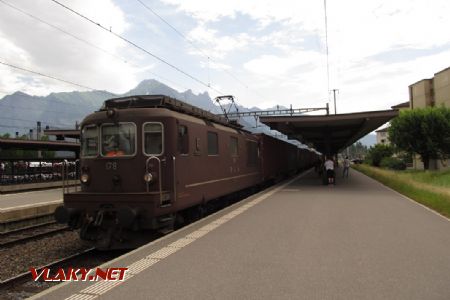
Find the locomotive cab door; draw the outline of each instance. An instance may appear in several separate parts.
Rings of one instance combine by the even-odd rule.
[[[158,122],[147,122],[143,124],[143,152],[146,157],[146,163],[145,161],[146,171],[145,177],[147,192],[159,192],[160,206],[169,206],[172,204],[174,196],[171,190],[173,179],[173,172],[175,161],[170,152],[171,146],[170,140],[165,138],[168,129],[165,125],[168,123]]]

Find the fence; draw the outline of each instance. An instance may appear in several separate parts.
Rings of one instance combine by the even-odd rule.
[[[65,179],[74,179],[79,178],[79,160],[71,159],[60,159],[47,159],[43,160],[29,159],[18,159],[0,160],[0,185],[8,185],[30,183],[35,183],[55,181],[61,181],[65,172]],[[64,162],[66,162],[66,169],[64,173],[63,169]]]

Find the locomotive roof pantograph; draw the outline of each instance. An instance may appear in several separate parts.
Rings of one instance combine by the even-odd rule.
[[[224,118],[202,109],[173,98],[163,95],[135,95],[137,96],[132,96],[110,99],[105,101],[100,111],[106,111],[109,109],[118,109],[141,108],[166,108],[175,111],[187,114],[213,122],[237,129],[242,129],[242,126],[233,122],[229,122]]]

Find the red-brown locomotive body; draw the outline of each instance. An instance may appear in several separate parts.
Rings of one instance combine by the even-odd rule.
[[[315,153],[263,134],[252,134],[218,116],[169,97],[157,96],[135,96],[108,100],[102,109],[86,117],[82,123],[80,175],[82,191],[64,195],[64,205],[55,212],[57,220],[80,229],[80,238],[93,241],[98,248],[106,249],[135,247],[145,241],[149,230],[162,230],[172,228],[176,222],[194,218],[214,200],[225,198],[229,195],[274,181],[312,165],[317,157]]]

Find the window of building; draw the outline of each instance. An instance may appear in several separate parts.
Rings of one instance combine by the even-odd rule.
[[[208,151],[208,155],[218,155],[218,137],[217,133],[208,131],[207,135]]]
[[[143,127],[144,143],[144,153],[147,155],[161,155],[163,152],[163,125],[160,123],[155,123],[145,123]]]
[[[179,125],[178,128],[178,150],[180,154],[188,154],[189,152],[189,145],[188,130],[187,126],[181,125]]]

